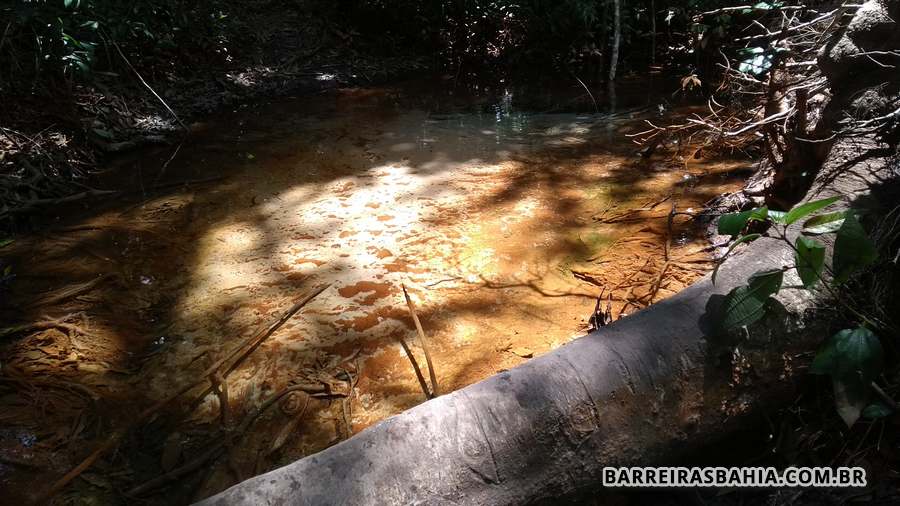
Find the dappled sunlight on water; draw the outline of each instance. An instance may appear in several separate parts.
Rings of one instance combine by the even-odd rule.
[[[154,175],[171,152],[120,162],[162,180],[223,175],[225,179],[179,188],[127,206],[97,210],[66,225],[71,230],[56,237],[32,239],[35,261],[23,277],[43,280],[21,299],[58,287],[58,279],[82,281],[103,272],[115,274],[86,298],[68,300],[55,313],[78,312],[97,344],[114,343],[103,361],[84,351],[82,362],[97,363],[94,377],[66,376],[97,387],[98,395],[137,405],[162,398],[191,380],[243,338],[266,325],[314,285],[328,281],[332,286],[264,343],[227,380],[230,411],[244,412],[292,382],[321,383],[345,389],[345,400],[313,400],[284,447],[268,448],[291,417],[280,411],[263,418],[228,459],[189,485],[200,497],[236,482],[233,467],[246,477],[323,448],[424,399],[398,339],[407,341],[424,364],[400,286],[407,285],[428,338],[441,390],[445,394],[557,347],[584,333],[602,286],[610,290],[614,316],[627,313],[680,290],[707,269],[701,229],[679,214],[668,227],[669,209],[697,210],[711,197],[737,186],[747,163],[733,160],[685,160],[668,153],[650,161],[639,158],[623,133],[635,129],[641,113],[618,115],[533,114],[513,110],[508,101],[485,113],[408,107],[395,89],[364,93],[350,89],[326,96],[283,103],[225,116],[202,127],[163,174]],[[215,426],[220,398],[211,393],[189,416],[190,423],[170,422],[179,429]],[[150,437],[141,444],[141,482],[153,476],[158,455],[168,443]],[[55,372],[22,356],[25,346],[9,348],[4,359],[24,375]],[[90,439],[98,433],[80,432],[72,440]],[[660,261],[668,241],[670,261]],[[197,450],[185,441],[185,454]]]

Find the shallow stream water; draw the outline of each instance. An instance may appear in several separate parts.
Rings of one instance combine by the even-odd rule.
[[[424,361],[401,289],[407,286],[425,331],[441,394],[455,390],[563,345],[586,332],[602,292],[614,319],[676,292],[710,269],[702,226],[691,219],[709,199],[739,186],[750,162],[680,146],[643,159],[626,133],[643,130],[642,120],[658,118],[657,104],[613,113],[534,112],[517,107],[517,94],[507,91],[476,98],[416,88],[345,89],[234,110],[195,125],[187,143],[122,157],[110,165],[108,180],[133,187],[133,197],[75,207],[62,214],[45,233],[17,241],[13,249],[18,277],[5,316],[25,323],[63,318],[69,326],[34,329],[2,349],[3,368],[19,383],[2,391],[0,484],[9,499],[29,495],[36,484],[60,477],[113,429],[124,426],[140,408],[190,382],[241,340],[272,322],[301,295],[323,281],[332,285],[270,338],[227,378],[229,412],[238,417],[292,382],[325,384],[340,397],[295,399],[264,414],[224,457],[164,489],[176,503],[203,497],[247,477],[320,450],[425,399],[399,340],[409,344],[423,369]],[[120,491],[192,460],[219,430],[220,397],[211,393],[196,406],[164,413],[124,443],[121,450],[74,482],[65,497],[121,498]],[[99,279],[89,290],[76,288]]]

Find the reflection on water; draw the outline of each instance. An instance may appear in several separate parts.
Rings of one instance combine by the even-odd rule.
[[[173,487],[186,498],[212,493],[238,480],[316,451],[423,400],[398,338],[414,344],[415,331],[399,289],[402,282],[409,288],[428,337],[442,391],[454,390],[562,345],[585,332],[602,286],[610,296],[614,315],[626,314],[680,290],[707,270],[700,231],[682,214],[668,223],[671,210],[699,209],[710,198],[737,185],[745,161],[683,158],[668,152],[651,161],[641,159],[624,133],[639,130],[644,108],[612,114],[537,113],[516,109],[516,94],[507,90],[495,100],[473,104],[472,98],[387,89],[338,91],[326,95],[245,108],[194,127],[193,137],[167,165],[172,149],[122,158],[116,178],[142,178],[134,187],[151,187],[141,202],[107,203],[67,220],[61,233],[20,242],[32,258],[20,277],[32,282],[16,293],[23,304],[44,291],[106,275],[105,282],[81,296],[63,299],[49,314],[72,325],[33,332],[4,351],[3,362],[21,378],[38,376],[86,384],[102,402],[83,416],[99,426],[61,432],[61,446],[43,449],[66,456],[44,474],[55,477],[98,441],[104,427],[125,423],[129,410],[112,412],[105,404],[144,405],[191,381],[243,337],[269,323],[307,289],[326,280],[334,285],[261,346],[227,381],[230,411],[242,414],[291,382],[323,383],[347,393],[344,401],[313,399],[297,425],[288,411],[276,410],[259,420],[226,460]],[[102,467],[96,473],[108,482],[134,485],[166,471],[163,453],[181,463],[203,448],[203,435],[215,432],[220,398],[210,394],[185,419],[175,413],[165,415],[154,433],[130,442],[131,457],[115,457],[128,473],[110,476]],[[3,398],[16,403],[18,426],[41,426],[36,407],[13,394]],[[19,469],[8,490],[20,490],[37,471]],[[206,182],[154,191],[153,184],[187,179]],[[75,483],[81,494],[108,494],[94,483]],[[285,444],[271,447],[286,426],[290,428]],[[28,313],[25,318],[42,319],[45,308]]]

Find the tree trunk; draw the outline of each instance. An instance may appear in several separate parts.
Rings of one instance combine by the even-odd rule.
[[[621,0],[613,0],[613,37],[612,48],[609,71],[609,82],[615,82],[619,55],[619,51],[621,39]]]
[[[650,10],[651,32],[651,47],[650,60],[651,66],[655,66],[656,62],[656,37],[657,33],[655,0],[650,0]]]

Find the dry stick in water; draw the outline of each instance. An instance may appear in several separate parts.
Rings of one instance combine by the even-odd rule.
[[[310,394],[320,394],[327,393],[327,388],[321,385],[304,384],[286,387],[262,403],[260,407],[245,416],[242,422],[231,434],[227,434],[194,460],[140,485],[128,491],[125,495],[131,497],[140,495],[188,474],[200,468],[208,462],[215,459],[222,453],[227,450],[227,446],[236,440],[247,431],[254,422],[273,405],[285,396],[293,392],[301,391]]]
[[[305,296],[264,331],[259,332],[236,348],[227,356],[217,362],[207,370],[206,378],[210,375],[210,371],[216,371],[237,355],[237,352],[245,346],[249,345],[228,367],[221,375],[223,381],[254,351],[270,336],[298,311],[310,301],[321,293],[330,286],[330,282],[318,286],[311,292]],[[194,400],[191,406],[196,406],[207,396],[213,391],[213,386],[210,386]],[[194,387],[192,386],[181,393],[184,393]],[[198,381],[193,385],[195,386],[203,381]]]
[[[438,385],[436,379],[436,375],[429,351],[427,347],[425,334],[419,319],[415,311],[414,305],[410,297],[404,284],[401,284],[405,299],[410,313],[416,327],[421,347],[425,356],[426,362],[428,369],[432,388],[431,391],[431,396],[434,397],[438,395]]]
[[[674,200],[671,205],[670,211],[667,217],[667,226],[665,246],[664,253],[664,259],[667,263],[670,259],[670,254],[671,244],[673,232],[673,220],[676,213],[676,203]]]
[[[413,368],[418,381],[427,400],[435,397],[429,390],[428,386],[419,366],[411,350],[402,337],[399,338],[400,343],[409,359]]]
[[[134,67],[122,51],[116,41],[110,38],[110,41],[120,56],[129,68],[137,77],[143,86],[147,88],[150,92],[167,110],[186,132],[188,128],[169,105],[155,91],[144,79],[138,71]]]
[[[277,321],[245,340],[225,357],[217,361],[201,375],[202,379],[194,381],[168,397],[158,402],[140,413],[134,421],[123,429],[116,431],[77,466],[50,487],[40,498],[39,503],[45,502],[91,466],[108,451],[115,447],[118,443],[131,428],[148,419],[174,401],[200,384],[208,380],[210,376],[217,373],[220,367],[236,356],[246,345],[251,345],[231,366],[236,366],[251,352],[276,331],[303,307],[326,289],[331,284],[324,284],[319,286],[302,298],[280,317]],[[227,376],[227,371],[222,377]]]

